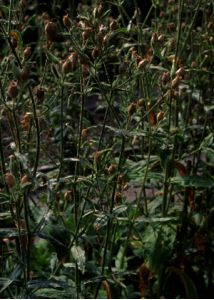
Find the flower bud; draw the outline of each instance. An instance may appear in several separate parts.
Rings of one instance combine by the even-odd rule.
[[[8,92],[9,97],[13,98],[13,99],[17,97],[19,91],[18,86],[16,81],[11,81],[8,87],[7,94]]]
[[[99,56],[100,52],[100,49],[98,47],[94,47],[91,54],[93,59],[95,59]]]
[[[165,114],[163,111],[159,111],[161,112],[158,112],[156,118],[158,122],[162,120]]]
[[[20,6],[22,10],[26,9],[27,7],[27,0],[20,0],[19,3]]]
[[[118,22],[115,20],[114,20],[110,23],[109,27],[111,31],[113,31],[117,29],[118,27]]]
[[[151,42],[151,43],[154,47],[158,42],[158,35],[155,31],[152,35]]]
[[[55,41],[57,37],[58,31],[56,23],[50,21],[48,22],[47,23],[45,27],[45,30],[47,38],[47,40],[51,42]]]
[[[24,130],[28,130],[29,129],[32,116],[32,113],[28,112],[26,112],[21,121],[21,125]]]
[[[11,43],[14,48],[17,48],[18,44],[18,42],[16,38],[12,37],[11,39]]]
[[[184,67],[180,67],[176,72],[176,76],[177,75],[181,77],[183,77],[185,73],[185,71]]]
[[[191,64],[191,68],[197,68],[198,66],[197,62],[195,61],[194,60]]]
[[[82,74],[85,79],[90,73],[89,69],[89,65],[87,64],[83,64],[81,65],[82,69]]]
[[[138,99],[137,103],[137,107],[141,108],[142,107],[145,105],[145,101],[142,97],[141,99]]]
[[[9,188],[12,188],[15,184],[15,178],[12,173],[8,172],[5,174],[5,182]]]
[[[111,175],[115,173],[116,169],[116,165],[115,164],[111,164],[108,168],[107,171],[109,175]]]
[[[73,197],[73,191],[71,190],[69,190],[64,193],[64,197],[66,202],[70,202],[71,204]]]
[[[117,182],[120,186],[121,185],[124,183],[124,175],[123,174],[119,174],[117,178]]]
[[[122,197],[122,196],[121,192],[116,192],[115,195],[114,199],[117,204],[121,203]]]
[[[44,88],[40,87],[42,86],[37,86],[35,89],[35,93],[37,98],[39,102],[43,102],[44,98]]]
[[[180,78],[177,74],[176,77],[172,80],[171,85],[172,88],[177,88],[180,82]]]
[[[92,32],[92,28],[89,27],[85,29],[82,33],[82,37],[84,41],[88,40],[88,39],[90,36]]]
[[[20,73],[19,77],[20,81],[25,82],[29,77],[30,71],[30,67],[31,66],[28,65],[24,66]]]
[[[128,114],[130,118],[136,111],[136,103],[131,103],[128,107]]]
[[[158,36],[158,41],[159,43],[163,43],[164,39],[164,35],[162,34]]]
[[[164,85],[169,81],[170,77],[170,73],[168,72],[164,72],[161,77],[161,80]]]
[[[72,61],[68,58],[67,58],[62,65],[62,72],[63,74],[67,74],[73,71],[74,67],[73,69],[74,66]]]
[[[141,60],[138,64],[138,69],[142,71],[145,69],[149,62],[147,59],[145,59]]]
[[[28,175],[25,175],[21,178],[20,182],[23,186],[24,185],[28,183],[30,183]]]
[[[23,55],[24,53],[24,58],[25,60],[29,58],[31,54],[31,47],[26,47],[24,50]]]
[[[63,16],[63,22],[64,26],[69,28],[71,25],[72,24],[70,18],[69,19],[68,14],[67,14]]]
[[[83,139],[87,138],[89,133],[89,132],[88,128],[84,128],[83,130],[82,128],[81,136]]]

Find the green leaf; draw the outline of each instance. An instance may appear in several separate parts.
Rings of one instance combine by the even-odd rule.
[[[207,188],[211,187],[210,188],[214,186],[214,180],[210,178],[199,176],[175,176],[177,177],[172,177],[171,180],[172,183],[177,184],[183,187],[190,187]]]
[[[71,253],[74,259],[77,263],[78,268],[84,275],[85,269],[85,263],[86,261],[85,252],[80,246],[76,246],[74,245],[71,249]]]
[[[60,59],[54,55],[49,51],[46,51],[47,59],[48,57],[49,61],[54,63],[57,64],[59,63]]]
[[[11,214],[8,210],[8,212],[1,212],[0,215],[0,221],[7,220],[9,218],[11,218]]]
[[[142,217],[138,217],[136,220],[136,222],[143,222],[151,224],[152,223],[162,223],[172,221],[177,221],[178,219],[178,217],[158,217],[160,218],[156,217],[147,217],[149,218],[144,217],[140,216]]]
[[[211,147],[213,143],[214,139],[214,134],[212,133],[209,134],[209,135],[204,138],[199,148],[200,149],[206,148],[207,147]]]
[[[1,278],[3,279],[2,281],[0,277],[0,284],[3,283],[3,286],[0,291],[0,294],[14,282],[21,274],[23,270],[23,268],[21,264],[18,264],[14,270],[10,275],[8,280],[5,280],[5,278]]]
[[[19,236],[19,232],[17,228],[1,228],[0,231],[0,237],[1,239],[6,238],[11,238]],[[26,231],[22,229],[21,230],[21,235],[27,234],[26,233]]]
[[[117,254],[115,261],[116,270],[119,271],[125,271],[127,268],[127,259],[125,255],[125,250],[123,246],[121,245]]]
[[[45,288],[41,289],[36,291],[37,292],[32,293],[31,298],[44,299],[75,299],[76,297],[74,289],[69,288],[68,290],[64,291],[57,290],[52,288]]]
[[[38,289],[43,288],[53,288],[57,289],[55,288],[63,289],[67,287],[67,284],[64,283],[66,282],[54,280],[53,279],[51,280],[32,280],[28,282],[27,286],[29,289],[40,288]]]

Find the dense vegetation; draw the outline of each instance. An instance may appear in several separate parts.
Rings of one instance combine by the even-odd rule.
[[[214,20],[213,16],[214,4],[213,0],[93,1],[49,1],[45,4],[41,1],[0,1],[0,241],[0,298],[212,298],[214,294],[214,133]]]

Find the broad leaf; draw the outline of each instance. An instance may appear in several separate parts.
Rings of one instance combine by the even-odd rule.
[[[71,252],[74,259],[77,263],[78,269],[82,271],[83,275],[85,271],[85,261],[86,263],[85,251],[79,246],[75,246],[75,245],[71,248]]]

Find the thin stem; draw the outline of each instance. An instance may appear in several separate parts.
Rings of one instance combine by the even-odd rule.
[[[11,19],[12,13],[11,15],[12,9],[12,0],[10,0],[9,11],[9,15],[8,26],[8,30],[7,28],[8,36],[10,34],[11,26]]]
[[[178,55],[180,42],[181,32],[181,27],[182,23],[181,21],[183,9],[184,4],[184,0],[179,0],[178,18],[178,26],[177,37],[176,50],[175,55],[176,61],[178,57],[177,57]]]
[[[34,121],[36,129],[36,155],[34,163],[33,174],[34,178],[36,174],[39,161],[40,151],[40,134],[39,123],[36,110],[36,106],[34,98],[31,87],[29,85],[28,89],[32,105]],[[10,38],[7,34],[0,21],[0,26],[9,44],[13,54],[17,62],[19,67],[22,69],[22,64],[18,56],[14,47],[11,42]]]
[[[36,106],[34,98],[32,91],[32,90],[29,86],[28,90],[30,95],[33,111],[34,123],[35,123],[36,131],[36,156],[34,161],[33,176],[35,177],[37,170],[39,162],[40,152],[40,133],[39,122],[36,110]]]
[[[60,179],[62,171],[63,171],[63,167],[64,153],[64,83],[62,82],[61,90],[60,105],[60,163],[59,170],[57,178],[57,182]]]
[[[179,56],[180,57],[182,56],[183,52],[186,47],[187,42],[192,31],[193,26],[196,20],[199,9],[202,2],[202,0],[199,0],[198,3],[197,7],[196,8],[194,16],[193,16],[191,24],[190,24],[188,32],[186,38],[180,51]]]
[[[101,274],[100,273],[101,278],[103,277],[105,269],[107,256],[108,247],[109,247],[110,234],[111,232],[113,219],[112,218],[112,214],[114,207],[115,200],[115,196],[117,184],[117,180],[115,180],[112,192],[111,201],[109,210],[109,214],[107,224],[106,235],[105,239],[103,255],[102,259]],[[118,165],[117,170],[117,174],[119,174],[122,164],[124,151],[125,145],[125,138],[126,137],[122,136],[122,140],[120,153]],[[100,280],[97,285],[94,297],[95,299],[99,296],[98,295],[102,281],[103,280]]]

